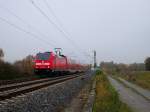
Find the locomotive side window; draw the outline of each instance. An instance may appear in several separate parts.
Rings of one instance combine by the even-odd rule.
[[[50,52],[47,52],[43,53],[39,53],[36,55],[36,59],[39,60],[48,60],[50,57],[51,52],[50,54]]]

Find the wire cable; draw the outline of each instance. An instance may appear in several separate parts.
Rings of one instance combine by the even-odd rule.
[[[66,39],[72,43],[75,47],[75,49],[76,47],[79,51],[80,52],[83,54],[84,54],[85,57],[85,53],[83,52],[81,52],[79,48],[75,43],[75,42],[71,40],[65,32],[58,26],[56,26],[58,25],[54,23],[49,17],[50,16],[47,16],[45,12],[38,6],[37,6],[33,0],[29,0],[32,5],[46,18],[50,23],[56,27],[58,31],[62,33]],[[87,54],[86,53],[86,55],[87,55]]]
[[[27,26],[33,29],[37,32],[43,37],[47,37],[46,38],[48,37],[43,33],[41,33],[38,29],[31,25],[20,17],[21,16],[16,15],[15,13],[8,9],[3,6],[0,6],[0,8],[6,11],[10,14],[17,18],[17,19]],[[57,43],[53,41],[54,42],[49,44],[51,44],[56,47],[56,46],[52,43]]]
[[[49,10],[49,11],[55,18],[59,25],[65,32],[67,34],[71,37],[71,36],[66,29],[64,29],[63,25],[60,20],[56,15],[55,13],[48,2],[46,1],[48,0],[43,0],[43,1]],[[80,49],[83,54],[86,56],[91,57],[88,53],[84,52],[82,52],[84,50]],[[77,44],[74,42],[72,42],[76,45],[75,46],[79,48]],[[73,41],[72,39],[71,41]]]
[[[55,18],[59,25],[60,27],[61,25],[62,29],[64,29],[63,25],[59,18],[58,18],[53,10],[47,1],[48,0],[43,0],[44,3],[47,7],[49,11],[54,17]]]
[[[40,38],[36,35],[28,31],[27,31],[24,29],[16,25],[1,17],[0,16],[0,20],[8,24],[16,29],[21,31],[33,37],[34,38],[38,39],[38,40],[42,41],[47,44],[52,46],[54,45],[52,45],[48,42],[46,41],[41,38]]]

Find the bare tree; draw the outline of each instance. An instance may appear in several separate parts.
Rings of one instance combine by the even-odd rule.
[[[27,57],[22,60],[16,61],[14,64],[14,66],[16,66],[20,72],[21,72],[28,75],[28,74],[32,75],[33,73],[33,56],[29,55]]]
[[[4,52],[0,47],[0,61],[4,56]]]

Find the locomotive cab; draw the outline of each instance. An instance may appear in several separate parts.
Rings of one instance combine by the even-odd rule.
[[[52,52],[45,52],[43,53],[38,53],[36,54],[34,62],[35,62],[34,67],[34,71],[37,75],[37,73],[46,71],[49,72],[47,71],[51,71],[52,66],[52,62],[51,59],[53,55],[52,56]]]

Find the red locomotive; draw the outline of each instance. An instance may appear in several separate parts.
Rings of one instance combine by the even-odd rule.
[[[61,55],[60,51],[59,50],[58,48],[56,52],[57,53],[51,52],[37,53],[34,60],[34,72],[37,74],[44,72],[53,73],[61,74],[62,73],[69,73],[82,72],[86,70],[87,70],[88,67],[84,65],[82,65],[68,58],[66,57],[68,56]]]

